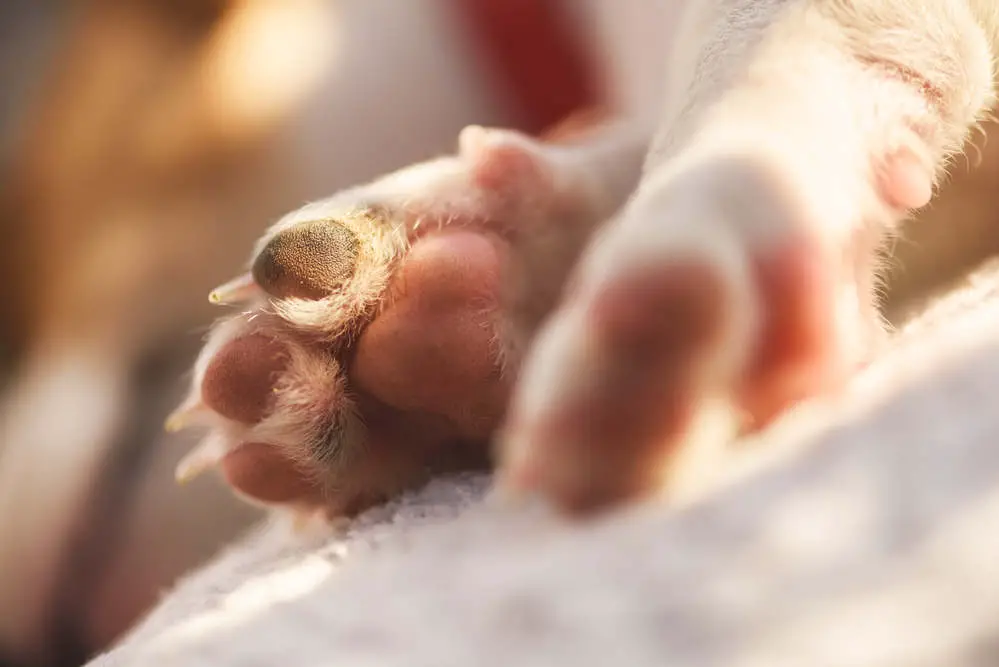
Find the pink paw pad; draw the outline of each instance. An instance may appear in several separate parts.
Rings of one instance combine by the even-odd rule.
[[[263,334],[254,333],[229,342],[213,357],[206,369],[201,386],[202,401],[208,407],[224,417],[248,425],[256,424],[266,417],[273,407],[276,382],[289,363],[285,344]]]
[[[167,422],[172,431],[196,420],[211,427],[211,433],[178,464],[177,479],[184,482],[206,470],[218,467],[232,487],[246,498],[267,504],[287,504],[280,497],[291,493],[290,504],[307,505],[323,490],[320,461],[336,459],[357,437],[358,429],[351,402],[345,391],[345,379],[340,363],[322,348],[309,347],[269,315],[260,314],[238,317],[217,324],[195,369],[195,375],[189,399]],[[266,470],[273,465],[273,480]]]
[[[922,159],[910,148],[901,148],[886,156],[877,171],[877,184],[880,194],[889,205],[900,210],[913,210],[921,208],[929,203],[933,194],[933,170],[927,159]]]
[[[762,326],[757,347],[743,380],[740,393],[742,406],[755,427],[762,427],[796,401],[821,393],[841,380],[846,370],[844,352],[840,348],[836,323],[836,266],[814,245],[804,240],[789,240],[757,257],[754,270],[762,312]]]
[[[320,506],[326,501],[323,486],[302,466],[283,454],[280,449],[266,443],[248,442],[240,445],[224,456],[220,462],[220,469],[225,480],[239,493],[257,502],[276,505]]]
[[[725,290],[710,266],[695,264],[672,265],[652,275],[645,273],[608,285],[590,304],[585,317],[590,343],[588,376],[573,397],[545,414],[538,423],[524,423],[513,414],[509,427],[514,448],[519,438],[531,443],[530,449],[510,462],[505,483],[511,488],[526,490],[543,488],[568,513],[584,514],[634,496],[648,493],[660,484],[663,462],[689,426],[699,398],[700,364],[719,338],[725,323]]]
[[[468,162],[473,187],[488,195],[498,196],[517,206],[531,206],[533,202],[548,201],[553,188],[553,173],[545,155],[540,151],[534,140],[513,131],[490,129],[477,126],[468,126],[459,135],[459,152],[462,158]],[[495,212],[501,214],[509,214],[500,206]]]

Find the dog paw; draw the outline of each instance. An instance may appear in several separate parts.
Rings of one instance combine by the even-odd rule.
[[[630,500],[684,487],[684,460],[696,460],[700,452],[730,443],[742,430],[764,426],[792,404],[835,387],[852,368],[846,330],[851,323],[842,306],[852,284],[841,257],[816,234],[809,218],[814,214],[785,175],[760,163],[732,158],[673,169],[666,178],[631,201],[621,216],[587,249],[569,293],[543,327],[529,353],[503,429],[501,484],[508,493],[538,493],[569,513],[587,514]]]
[[[240,312],[214,325],[196,363],[189,397],[167,422],[171,429],[195,423],[209,427],[207,438],[179,465],[178,476],[184,480],[207,468],[216,467],[243,498],[270,506],[346,516],[424,481],[437,472],[489,465],[489,439],[502,418],[519,363],[514,339],[521,340],[515,314],[532,301],[521,292],[511,299],[509,273],[521,271],[523,241],[572,217],[573,229],[589,231],[597,222],[595,214],[583,225],[575,167],[545,146],[516,132],[470,127],[461,134],[458,155],[411,167],[295,211],[276,223],[258,242],[246,273],[210,293],[212,303],[240,306]],[[563,269],[548,280],[562,280]]]

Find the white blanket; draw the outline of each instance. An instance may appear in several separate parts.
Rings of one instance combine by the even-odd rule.
[[[481,502],[489,481],[481,477],[448,478],[369,513],[345,528],[296,533],[278,516],[171,591],[156,610],[113,650],[91,663],[96,667],[144,666],[332,665],[402,667],[573,665],[773,667],[999,665],[999,395],[999,274],[992,272],[941,304],[903,336],[842,401],[802,410],[733,464],[729,481],[704,500],[679,511],[650,503],[584,526],[565,526],[533,508],[507,508]]]

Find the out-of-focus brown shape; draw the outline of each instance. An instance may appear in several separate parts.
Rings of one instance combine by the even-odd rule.
[[[12,346],[23,350],[25,343],[70,335],[126,346],[176,312],[165,303],[156,308],[140,307],[175,294],[191,295],[188,290],[176,289],[177,283],[203,285],[193,255],[213,241],[210,225],[171,224],[187,206],[196,207],[196,192],[211,193],[256,146],[262,133],[234,135],[213,109],[206,81],[212,65],[212,36],[249,3],[227,0],[171,2],[119,2],[96,0],[74,6],[68,35],[24,129],[1,202],[0,225],[5,241],[0,247],[2,323]],[[236,254],[245,254],[245,239],[232,239]],[[174,290],[156,290],[163,281],[170,281]]]
[[[48,368],[82,361],[96,375],[84,383],[96,394],[132,390],[137,367],[158,365],[161,384],[171,384],[194,353],[182,343],[212,318],[205,289],[228,275],[243,260],[264,221],[288,204],[280,181],[271,176],[283,165],[264,158],[287,111],[308,82],[289,73],[256,105],[242,103],[254,84],[268,86],[249,45],[270,23],[292,22],[285,35],[295,50],[295,27],[308,26],[315,1],[259,2],[255,0],[91,1],[68,4],[57,46],[17,131],[0,197],[0,346],[18,360],[26,378],[27,405],[42,410],[31,398],[32,387],[45,389]],[[107,641],[153,600],[160,582],[128,580],[139,573],[120,570],[105,581],[117,535],[134,516],[133,493],[146,472],[135,461],[163,456],[137,419],[150,423],[149,406],[93,429],[77,425],[78,440],[62,444],[74,456],[52,461],[47,501],[20,517],[21,484],[39,488],[16,471],[46,465],[35,440],[50,441],[42,424],[64,422],[71,434],[79,414],[55,408],[59,414],[36,414],[27,408],[1,416],[0,467],[0,534],[4,535],[0,561],[17,566],[0,575],[0,652],[42,664],[77,664],[93,641]],[[204,542],[206,529],[218,536],[239,526],[231,511],[212,509],[219,526],[192,526],[161,564],[152,561],[144,572],[169,577],[184,557],[213,548]],[[88,411],[85,385],[58,399]],[[96,398],[98,405],[119,404],[126,396]],[[303,56],[299,70],[308,74],[310,62]],[[306,48],[316,40],[299,39],[296,46]],[[116,442],[137,451],[115,452]],[[256,197],[239,196],[252,188]]]

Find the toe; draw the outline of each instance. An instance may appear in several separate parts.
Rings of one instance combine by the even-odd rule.
[[[757,255],[754,262],[756,283],[762,308],[760,343],[754,354],[739,391],[741,406],[756,428],[765,426],[792,404],[806,397],[818,394],[833,386],[842,379],[847,351],[842,349],[836,319],[836,287],[834,266],[821,252],[816,245],[802,240],[790,240]]]
[[[703,363],[708,352],[716,345],[725,322],[725,292],[719,279],[706,265],[675,264],[653,275],[645,273],[612,283],[582,305],[569,304],[542,333],[510,414],[504,435],[504,486],[517,491],[538,491],[552,498],[564,510],[582,514],[649,491],[661,484],[665,461],[693,419],[703,385]]]
[[[359,255],[359,242],[357,236],[343,224],[331,218],[298,223],[277,233],[262,249],[254,261],[251,271],[255,282],[270,295],[279,298],[323,299],[331,294],[353,276]]]
[[[927,205],[932,198],[934,183],[934,160],[926,153],[923,142],[913,133],[908,133],[898,148],[890,152],[874,164],[875,182],[879,194],[887,204],[902,211],[919,209]]]
[[[248,499],[264,504],[294,506],[322,506],[325,500],[323,489],[316,476],[310,475],[302,465],[290,459],[278,448],[268,444],[251,442],[242,444],[226,454],[220,461],[219,466],[224,478],[232,488]]]
[[[287,350],[282,343],[264,334],[254,333],[233,340],[222,347],[209,363],[205,371],[201,387],[201,398],[205,405],[224,417],[245,424],[255,424],[265,418],[273,406],[275,384],[288,363]]]

